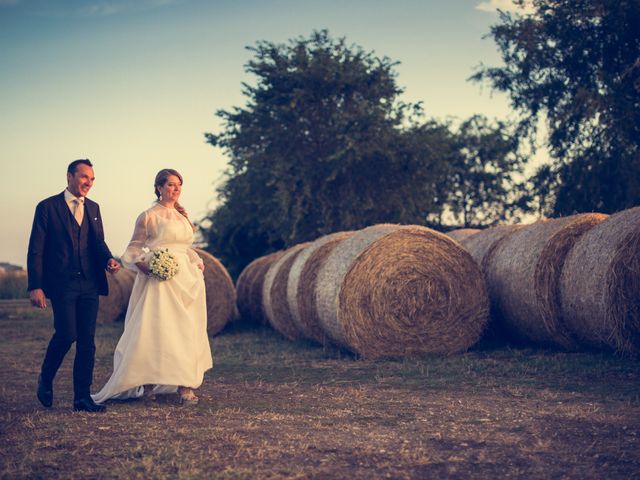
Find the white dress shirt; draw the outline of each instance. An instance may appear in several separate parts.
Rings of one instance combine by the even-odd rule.
[[[65,189],[64,194],[65,200],[72,214],[78,223],[80,226],[84,215],[84,197],[76,197],[67,189]]]

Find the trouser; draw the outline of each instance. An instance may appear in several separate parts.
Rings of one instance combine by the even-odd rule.
[[[46,384],[51,384],[65,356],[72,344],[76,341],[76,353],[74,361],[73,372],[74,400],[89,397],[93,374],[95,351],[95,344],[94,339],[99,300],[97,290],[91,281],[81,278],[71,280],[67,288],[60,294],[51,299],[54,318],[54,327],[55,331],[50,341],[42,364],[41,375],[42,381]]]

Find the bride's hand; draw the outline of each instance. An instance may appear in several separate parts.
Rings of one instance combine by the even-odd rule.
[[[198,264],[198,267],[203,273],[205,268],[204,265],[204,264]]]
[[[149,276],[151,272],[147,264],[143,262],[137,262],[136,265],[141,272],[145,275]]]

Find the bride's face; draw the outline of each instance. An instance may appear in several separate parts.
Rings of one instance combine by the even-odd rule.
[[[159,187],[159,191],[161,195],[162,200],[165,201],[177,202],[179,198],[181,191],[182,185],[180,179],[176,176],[171,175],[167,177],[167,181],[163,186]]]

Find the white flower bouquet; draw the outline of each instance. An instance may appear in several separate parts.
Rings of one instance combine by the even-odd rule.
[[[176,257],[166,249],[158,249],[151,252],[149,262],[150,275],[159,280],[168,280],[177,274],[179,269]]]

